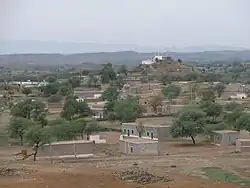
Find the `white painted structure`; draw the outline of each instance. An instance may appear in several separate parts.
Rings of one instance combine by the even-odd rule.
[[[245,99],[247,98],[247,95],[244,93],[236,93],[236,94],[229,97],[232,99],[242,99],[240,100]]]

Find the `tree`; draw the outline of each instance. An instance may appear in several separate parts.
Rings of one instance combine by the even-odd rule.
[[[57,81],[57,77],[55,76],[49,76],[44,80],[49,83],[53,83]]]
[[[121,90],[123,87],[125,83],[124,79],[125,78],[121,75],[120,74],[114,82],[114,83],[112,84],[116,86],[118,90]]]
[[[209,101],[214,102],[216,98],[214,91],[212,88],[209,88],[205,89],[202,93],[202,101]]]
[[[51,83],[41,87],[40,90],[40,91],[44,93],[45,96],[48,96],[53,95],[57,93],[59,89],[59,83],[55,82],[53,83]]]
[[[73,94],[73,90],[70,86],[64,85],[62,86],[61,86],[59,90],[59,94],[63,96],[67,96]]]
[[[122,65],[118,71],[118,73],[123,75],[126,76],[127,76],[128,73],[126,65]]]
[[[80,86],[81,81],[79,77],[80,76],[73,76],[68,80],[69,86],[70,84],[72,88],[75,88]]]
[[[205,122],[205,113],[198,109],[192,108],[188,109],[184,109],[183,111],[181,111],[177,118],[173,123],[173,125],[171,131],[173,137],[191,137],[194,145],[196,143],[194,138],[198,135],[196,134],[200,134],[204,132]]]
[[[45,106],[45,104],[39,101],[32,99],[27,99],[22,101],[21,101],[15,104],[11,109],[11,114],[16,117],[22,117],[28,119],[35,118],[40,114],[46,111]]]
[[[100,129],[97,123],[95,122],[88,122],[85,128],[85,130],[84,130],[87,136],[87,140],[89,140],[89,137],[92,133],[97,132],[100,130]]]
[[[118,92],[116,87],[115,86],[111,86],[109,87],[103,92],[102,96],[103,100],[112,101],[117,100],[119,95],[119,92]]]
[[[243,110],[244,108],[244,106],[238,103],[234,102],[232,102],[225,104],[225,106],[224,107],[226,111],[234,111],[238,109]]]
[[[19,139],[20,139],[20,145],[23,146],[24,142],[24,136],[27,130],[33,123],[31,120],[28,120],[22,117],[13,117],[10,121],[9,125],[7,126],[7,130],[10,136],[10,138]]]
[[[160,106],[162,106],[162,102],[163,100],[162,96],[158,95],[155,96],[151,99],[149,103],[150,105],[153,109],[154,113],[157,113],[157,108]]]
[[[74,116],[76,112],[77,106],[77,101],[74,99],[70,98],[66,100],[63,107],[63,111],[61,113],[61,117],[65,118],[67,120],[72,120],[72,119]]]
[[[225,117],[224,118],[225,122],[230,126],[236,129],[239,129],[239,127],[237,127],[237,122],[236,124],[237,119],[239,119],[244,113],[242,109],[237,109],[232,112],[230,112],[226,113]]]
[[[171,78],[168,74],[163,74],[165,75],[162,75],[160,80],[163,85],[167,85],[167,84],[171,83],[172,79]]]
[[[246,113],[244,114],[243,114],[236,120],[236,124],[235,128],[238,130],[246,130],[250,132],[250,115]]]
[[[218,96],[218,98],[220,98],[224,91],[226,87],[225,86],[223,83],[219,83],[214,86],[214,90],[215,90]]]
[[[116,74],[113,68],[111,63],[107,63],[109,64],[105,64],[102,68],[100,72],[101,77],[101,81],[103,84],[107,84],[111,81],[114,81],[116,78]]]
[[[142,122],[140,121],[136,127],[136,129],[138,133],[140,138],[141,138],[145,131],[145,127],[144,127]]]
[[[167,87],[163,88],[162,92],[166,98],[167,97],[170,101],[175,98],[176,98],[180,95],[181,89],[180,87],[172,84],[168,85]]]
[[[26,95],[28,98],[28,95],[32,93],[32,90],[31,89],[27,87],[23,87],[21,91],[22,91],[22,93]]]
[[[81,101],[83,102],[78,102],[78,103],[76,107],[76,114],[80,115],[78,116],[81,117],[86,117],[90,115],[91,115],[91,110],[88,105],[86,101]]]
[[[99,80],[97,76],[92,74],[91,73],[88,77],[88,87],[95,87],[95,89],[98,85],[98,82]]]
[[[216,123],[216,118],[220,116],[222,112],[222,108],[221,105],[220,105],[217,103],[210,103],[208,106],[203,109],[203,110],[206,114],[206,115],[209,119],[212,118],[214,123],[215,121]]]
[[[49,144],[51,141],[53,137],[53,132],[51,127],[49,126],[42,127],[42,126],[38,124],[39,125],[34,125],[30,127],[25,135],[25,139],[29,142],[30,145],[34,147],[34,161],[36,161],[36,158],[38,151],[39,148],[46,144]]]
[[[118,120],[120,120],[122,122],[133,122],[142,114],[143,110],[142,106],[139,103],[138,99],[134,97],[129,97],[127,99],[115,102],[113,110],[115,118]]]

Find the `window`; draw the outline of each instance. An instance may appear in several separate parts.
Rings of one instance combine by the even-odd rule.
[[[151,133],[151,139],[153,139],[154,138],[153,133],[152,131]]]
[[[148,138],[150,135],[150,133],[148,131],[147,134]]]
[[[126,134],[126,129],[123,129],[123,133]]]
[[[131,145],[130,150],[130,152],[133,153],[133,147]]]
[[[131,132],[132,136],[134,134],[134,130],[132,130]]]

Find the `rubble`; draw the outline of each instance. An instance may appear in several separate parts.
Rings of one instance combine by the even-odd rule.
[[[151,184],[159,182],[168,182],[173,180],[168,176],[155,176],[147,171],[147,170],[136,168],[131,168],[133,169],[128,169],[120,173],[115,173],[112,175],[116,178],[120,179],[124,181],[128,181],[137,183],[142,185]]]

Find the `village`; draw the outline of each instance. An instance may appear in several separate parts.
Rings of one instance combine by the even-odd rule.
[[[74,175],[78,178],[76,187],[82,184],[86,187],[100,187],[87,180],[88,173],[79,169],[88,169],[104,182],[102,187],[120,185],[126,187],[133,187],[134,183],[156,187],[180,187],[184,185],[190,187],[201,184],[205,187],[248,187],[250,183],[250,176],[248,159],[250,155],[249,112],[249,91],[250,85],[238,82],[223,83],[217,80],[208,80],[200,81],[196,78],[206,75],[196,68],[185,64],[179,59],[175,60],[170,57],[156,56],[151,59],[144,61],[135,69],[127,70],[124,66],[115,71],[110,63],[104,65],[100,72],[83,75],[74,73],[68,80],[57,75],[52,75],[38,81],[25,81],[15,80],[2,83],[1,106],[1,145],[0,158],[1,162],[0,179],[0,185],[7,188],[14,187],[16,181],[22,187],[26,187],[26,183],[31,182],[38,187],[53,185],[52,179],[43,173],[50,174],[53,168],[61,178]],[[30,175],[39,177],[41,175],[45,177],[46,181],[31,180]],[[62,179],[60,183],[62,188],[71,185]],[[8,176],[16,179],[13,184],[9,183]],[[122,181],[129,182],[127,186],[123,185]],[[178,79],[178,75],[186,76]],[[21,180],[17,177],[22,177],[25,181]],[[30,172],[31,169],[39,172]],[[116,183],[112,184],[114,178]]]

